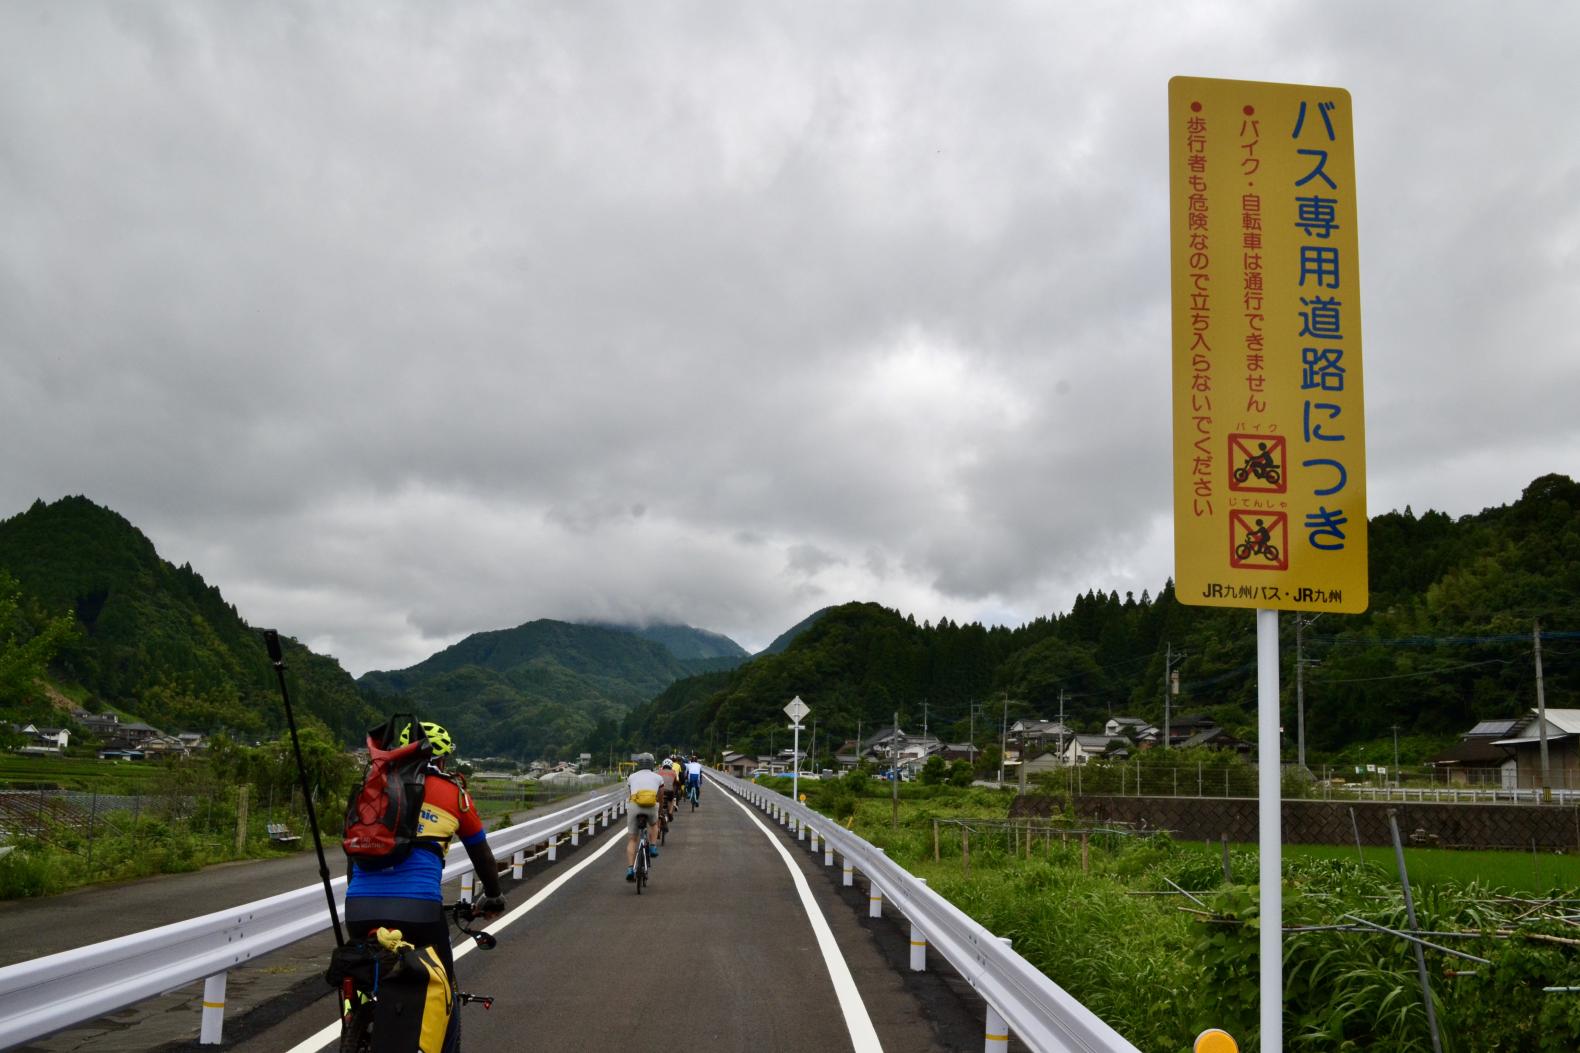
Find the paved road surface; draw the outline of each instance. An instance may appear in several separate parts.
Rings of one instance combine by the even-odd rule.
[[[0,966],[191,918],[319,882],[317,856],[309,851],[273,860],[223,864],[195,872],[78,889],[56,896],[0,903]],[[18,1053],[69,1053],[90,1049],[95,1053],[140,1053],[197,1036],[202,984],[197,983],[25,1046]],[[303,987],[317,993],[312,978],[322,971],[333,941],[328,933],[275,952],[228,974],[227,1027],[250,1011],[284,998],[293,1010],[302,1003]],[[514,815],[518,821],[566,807],[607,790],[603,787]],[[343,873],[343,865],[337,847],[329,859],[332,877]],[[536,863],[527,872],[535,877],[548,864]]]
[[[981,1007],[963,983],[939,970],[918,976],[894,967],[906,959],[905,938],[893,921],[865,918],[865,888],[845,890],[822,869],[821,860],[725,791],[713,786],[698,813],[682,815],[656,864],[652,886],[639,898],[624,880],[623,839],[617,829],[581,849],[562,886],[501,928],[498,950],[469,952],[457,965],[461,988],[498,997],[494,1010],[463,1009],[465,1049],[498,1051],[647,1049],[671,1038],[719,1050],[863,1050],[920,1051],[981,1048]],[[323,999],[291,1019],[234,1047],[243,1053],[324,1048],[324,1041],[303,1041],[335,1020],[333,1000]],[[548,881],[512,897],[513,908]],[[848,986],[844,1009],[836,988]]]

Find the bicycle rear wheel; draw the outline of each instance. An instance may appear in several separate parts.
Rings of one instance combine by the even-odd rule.
[[[357,1005],[349,1018],[343,1024],[339,1049],[340,1053],[370,1053],[372,1046],[374,1003],[370,1001]]]
[[[636,893],[640,896],[647,880],[648,870],[648,844],[645,837],[638,844],[638,857],[636,863]]]

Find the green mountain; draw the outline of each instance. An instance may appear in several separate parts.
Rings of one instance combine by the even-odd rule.
[[[369,672],[357,681],[366,698],[384,710],[406,705],[445,725],[462,744],[463,753],[527,756],[567,754],[594,734],[609,734],[627,712],[693,672],[663,644],[625,630],[539,619],[514,628],[474,634],[406,670]]]
[[[634,626],[611,623],[591,622],[594,626],[633,634],[661,644],[675,657],[687,662],[713,662],[719,660],[735,660],[736,665],[751,656],[747,651],[726,635],[685,625],[663,623],[646,626]]]
[[[1005,719],[1057,716],[1062,693],[1068,721],[1083,730],[1098,728],[1109,715],[1136,715],[1161,724],[1166,660],[1173,655],[1182,682],[1174,713],[1208,713],[1241,737],[1254,738],[1256,683],[1253,611],[1180,605],[1169,582],[1156,597],[1090,591],[1076,598],[1070,611],[1011,629],[952,623],[924,624],[873,604],[849,604],[822,612],[779,653],[766,652],[735,671],[680,682],[629,715],[625,740],[663,746],[726,745],[753,750],[784,743],[782,705],[799,694],[828,735],[827,746],[898,717],[905,728],[987,742]],[[1580,516],[1580,486],[1564,475],[1547,475],[1531,483],[1517,502],[1458,519],[1439,513],[1392,512],[1371,521],[1371,609],[1363,615],[1325,615],[1304,631],[1308,748],[1336,756],[1358,744],[1388,738],[1394,725],[1427,748],[1452,739],[1480,719],[1517,714],[1535,705],[1532,628],[1541,619],[1547,706],[1580,706]],[[1283,615],[1284,727],[1295,728],[1293,615]]]
[[[780,654],[787,650],[793,641],[828,613],[836,608],[830,607],[825,607],[813,613],[779,635],[760,653],[765,655]]]
[[[78,495],[47,504],[38,500],[25,512],[0,523],[0,567],[19,583],[26,603],[47,614],[71,613],[81,630],[50,665],[50,676],[93,710],[114,706],[168,732],[229,730],[249,737],[281,730],[285,722],[276,680],[258,632],[189,565],[177,567],[162,559],[148,538],[121,516]],[[284,637],[293,703],[301,717],[316,717],[347,742],[357,738],[374,716],[349,675],[336,662]]]

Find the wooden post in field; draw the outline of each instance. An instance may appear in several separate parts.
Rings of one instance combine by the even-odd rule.
[[[963,824],[961,828],[962,857],[963,875],[969,876],[969,858],[970,850],[969,827]]]
[[[935,863],[940,861],[939,827],[939,823],[936,818],[933,822],[933,843]]]
[[[1225,884],[1232,884],[1233,882],[1227,833],[1221,833],[1222,862]]]
[[[1089,837],[1088,832],[1082,830],[1081,837],[1081,862],[1083,873],[1089,873],[1090,868],[1089,861]]]

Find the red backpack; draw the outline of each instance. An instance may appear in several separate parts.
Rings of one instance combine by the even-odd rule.
[[[369,762],[361,785],[350,796],[344,823],[343,849],[350,860],[367,871],[387,868],[403,862],[417,842],[419,815],[423,801],[427,766],[432,759],[432,747],[419,722],[409,715],[396,714],[384,725],[368,732]],[[400,731],[411,727],[411,740],[405,745],[397,745]]]

